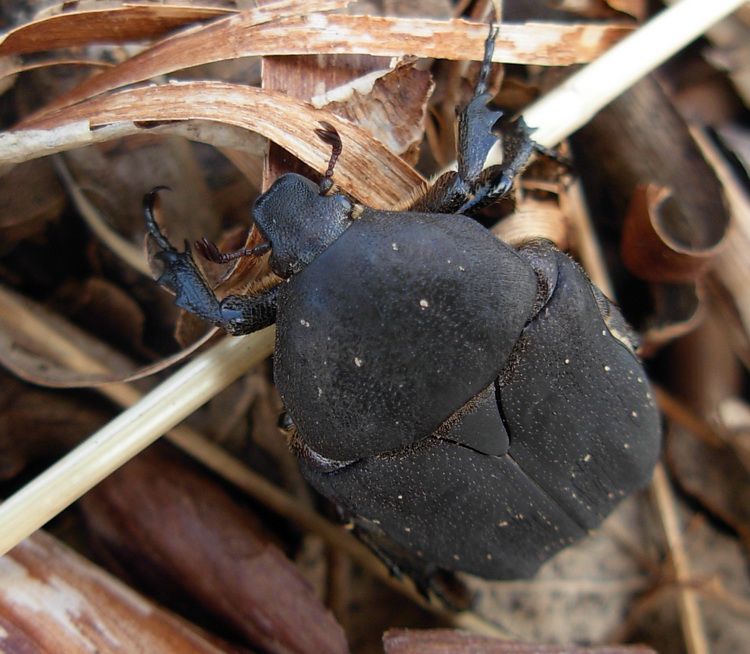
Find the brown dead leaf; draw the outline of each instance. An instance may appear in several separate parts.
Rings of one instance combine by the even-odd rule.
[[[0,481],[6,481],[14,478],[30,465],[38,465],[40,461],[54,460],[68,452],[86,436],[96,430],[108,419],[109,415],[91,406],[88,398],[73,394],[62,394],[46,389],[32,387],[22,382],[4,370],[0,370],[0,386],[2,393],[0,400]]]
[[[651,357],[665,345],[691,332],[699,325],[705,314],[702,302],[703,295],[701,287],[691,283],[681,284],[660,283],[653,285],[650,289],[652,310],[641,332],[641,339],[642,343],[639,352],[642,357],[647,358]]]
[[[5,288],[0,285],[0,364],[22,379],[38,385],[61,388],[92,387],[119,381],[132,381],[146,377],[169,367],[186,358],[210,339],[217,330],[211,330],[189,347],[154,364],[138,369],[136,365],[113,348],[103,343],[48,309]]]
[[[703,276],[711,264],[719,244],[709,242],[708,247],[703,247],[699,244],[686,244],[675,238],[668,228],[670,224],[670,213],[674,211],[671,189],[652,184],[636,186],[625,220],[621,245],[621,253],[624,263],[634,275],[650,281],[676,283],[694,282]]]
[[[21,378],[36,384],[61,387],[85,386],[110,380],[113,374],[125,378],[134,372],[133,364],[114,350],[99,342],[50,311],[5,288],[0,288],[0,363]],[[98,373],[93,371],[82,373],[76,370],[77,357],[69,342],[76,343],[93,357],[103,362]],[[31,315],[44,316],[43,320],[32,319]]]
[[[103,338],[108,338],[112,343],[120,345],[125,351],[134,352],[142,349],[142,341],[145,317],[140,306],[131,296],[114,284],[101,277],[92,277],[84,281],[82,286],[73,288],[70,295],[66,294],[61,298],[68,306],[68,316],[78,324]]]
[[[104,9],[70,11],[61,14],[39,18],[7,32],[0,37],[0,55],[21,54],[82,46],[94,43],[124,43],[130,41],[157,38],[170,31],[188,24],[208,20],[234,11],[215,7],[157,5],[153,4],[145,5],[141,4]]]
[[[271,4],[268,10],[278,10],[272,15],[262,9],[254,9],[163,40],[115,68],[103,72],[46,105],[45,113],[125,85],[132,84],[196,65],[240,57],[280,55],[332,54],[360,54],[391,57],[407,54],[423,57],[481,61],[487,32],[486,25],[457,19],[443,21],[421,18],[387,17],[313,13],[331,10],[345,3],[340,0],[316,0],[315,4],[289,1],[282,10]],[[543,65],[569,65],[592,60],[628,33],[630,28],[617,25],[535,23],[526,25],[502,24],[495,48],[494,61]]]
[[[264,535],[257,519],[246,509],[234,503],[215,482],[174,451],[152,447],[109,477],[82,500],[87,521],[93,533],[129,574],[161,595],[199,603],[201,612],[210,614],[242,635],[247,644],[271,653],[343,653],[348,651],[343,631],[314,595],[295,567]]]
[[[15,163],[59,151],[156,129],[167,132],[172,131],[174,121],[202,120],[216,122],[261,133],[317,170],[325,170],[330,154],[329,146],[311,136],[321,120],[327,120],[337,129],[344,143],[344,149],[336,168],[336,182],[363,202],[376,207],[392,207],[424,180],[409,166],[363,130],[329,113],[313,109],[310,105],[280,93],[241,85],[212,82],[192,82],[140,88],[97,97],[27,124],[26,128],[0,134],[0,163]],[[202,134],[192,131],[191,136],[200,140]],[[243,145],[235,141],[231,144],[238,150]],[[364,188],[360,182],[365,178],[369,182]]]
[[[397,63],[394,69],[382,74],[375,73],[311,99],[315,107],[324,107],[340,116],[350,120],[370,133],[389,149],[411,165],[416,164],[419,154],[419,148],[424,134],[426,105],[434,86],[429,72],[417,70],[414,66],[416,58],[406,58]]]
[[[55,176],[54,170],[48,161],[38,160],[26,162],[7,171],[0,178],[0,253],[4,254],[13,248],[19,241],[28,238],[41,231],[51,221],[59,217],[67,201],[62,188]]]

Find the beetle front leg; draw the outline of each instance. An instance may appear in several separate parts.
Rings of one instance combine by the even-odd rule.
[[[493,26],[486,41],[483,63],[473,98],[458,115],[457,170],[448,172],[439,177],[429,189],[410,206],[408,210],[435,213],[461,213],[472,217],[507,193],[511,189],[513,181],[536,147],[529,135],[529,131],[522,118],[502,125],[503,164],[484,169],[484,164],[490,150],[499,138],[492,130],[504,115],[502,111],[489,109],[487,105],[492,98],[491,94],[485,92],[498,28]]]
[[[144,199],[144,212],[148,231],[162,251],[154,256],[164,264],[164,270],[157,282],[175,294],[174,304],[195,315],[202,320],[219,327],[233,335],[248,334],[275,323],[278,285],[266,287],[259,294],[247,296],[231,295],[219,301],[201,271],[196,264],[188,244],[183,252],[179,252],[162,233],[153,216],[153,205],[158,189],[154,189]]]

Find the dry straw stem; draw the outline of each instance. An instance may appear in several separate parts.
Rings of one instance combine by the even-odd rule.
[[[696,591],[690,587],[691,575],[689,560],[686,553],[676,500],[673,493],[663,464],[659,464],[656,469],[652,486],[652,493],[662,522],[665,538],[669,551],[671,564],[677,586],[677,602],[687,654],[708,654],[710,650]]]
[[[37,478],[0,505],[0,553],[5,552],[40,527],[97,483],[187,416],[244,372],[270,353],[273,339],[271,329],[246,337],[225,339],[212,349],[200,355]],[[531,124],[538,128],[545,144],[553,144],[581,124],[564,120],[565,128],[559,128],[563,106],[589,116],[623,89],[602,94],[589,85],[577,85],[573,80],[595,78],[604,81],[627,78],[629,83],[646,73],[669,55],[735,8],[742,4],[741,0],[715,0],[709,4],[701,0],[684,0],[655,19],[655,26],[644,26],[649,42],[658,35],[653,47],[658,56],[643,65],[643,53],[651,48],[637,32],[617,46],[616,69],[602,72],[602,64],[594,63],[596,75],[582,71],[573,76],[557,101],[541,101],[527,115]],[[625,65],[637,61],[642,62],[636,74],[624,75]],[[596,90],[598,101],[589,102],[583,94]]]
[[[397,580],[377,557],[354,536],[301,503],[295,498],[246,466],[221,447],[203,437],[188,426],[179,425],[167,432],[166,437],[175,445],[218,475],[302,529],[316,534],[337,550],[344,553],[376,577],[424,608],[452,622],[457,626],[488,635],[502,636],[494,626],[475,614],[467,613],[456,615],[446,613],[440,606],[428,602],[407,582]],[[24,329],[28,337],[57,362],[80,373],[106,375],[111,372],[102,361],[59,330],[46,319],[46,314],[36,312],[31,304],[0,286],[0,322],[8,322],[11,333],[14,329]],[[123,408],[131,407],[143,399],[143,395],[131,385],[120,383],[98,385],[97,390]],[[87,448],[79,452],[76,465],[100,465],[99,451],[111,445],[107,431],[117,420],[87,440]],[[247,350],[250,364],[263,358],[270,352],[273,333],[271,328],[260,334],[267,340]],[[146,445],[134,439],[129,445],[139,450]],[[53,467],[48,471],[50,483],[57,483]],[[37,492],[46,493],[48,489],[41,483]],[[245,370],[244,356],[239,368],[240,374]],[[0,548],[9,549],[3,542],[0,533]],[[224,341],[237,343],[238,339],[228,338]],[[102,478],[113,469],[102,471]],[[93,446],[99,436],[102,441]],[[35,501],[33,497],[24,501]]]
[[[585,124],[601,109],[636,82],[703,33],[715,23],[745,3],[745,0],[681,0],[655,17],[631,35],[621,41],[596,60],[583,68],[523,112],[524,119],[530,128],[536,128],[533,138],[543,146],[552,147]],[[496,146],[488,155],[487,166],[502,161],[502,150]]]

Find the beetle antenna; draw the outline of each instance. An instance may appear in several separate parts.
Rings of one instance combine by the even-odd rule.
[[[199,241],[194,242],[195,249],[203,258],[214,263],[223,264],[227,263],[245,256],[261,256],[270,250],[270,244],[266,242],[261,243],[253,248],[245,248],[232,252],[226,253],[222,253],[215,244],[204,237]]]
[[[338,132],[334,126],[325,121],[320,121],[321,128],[316,128],[315,133],[321,140],[332,148],[332,152],[329,160],[328,167],[320,184],[321,195],[326,195],[330,192],[334,185],[332,178],[336,163],[342,151],[342,141]]]
[[[499,27],[495,24],[494,19],[490,19],[490,29],[489,34],[485,42],[485,50],[481,68],[475,90],[474,96],[475,98],[485,93],[487,88],[487,83],[491,69],[493,56],[495,47],[495,41],[499,33]]]

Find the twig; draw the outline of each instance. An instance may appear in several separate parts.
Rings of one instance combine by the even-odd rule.
[[[553,147],[590,120],[597,112],[639,80],[704,32],[715,23],[745,3],[745,0],[681,0],[652,19],[635,32],[618,43],[597,59],[569,77],[565,82],[526,109],[522,114],[529,127],[536,128],[533,138],[543,146]],[[488,155],[487,166],[502,161],[502,147],[497,145]]]
[[[0,505],[0,554],[5,553],[162,435],[252,367],[268,356],[272,347],[274,329],[268,328],[249,336],[224,339],[211,349],[199,355],[164,382],[61,459]]]
[[[702,615],[698,602],[698,595],[696,590],[690,587],[691,576],[689,563],[686,553],[675,500],[663,464],[658,464],[651,489],[662,524],[678,589],[678,606],[685,644],[688,654],[706,654],[710,652]]]

